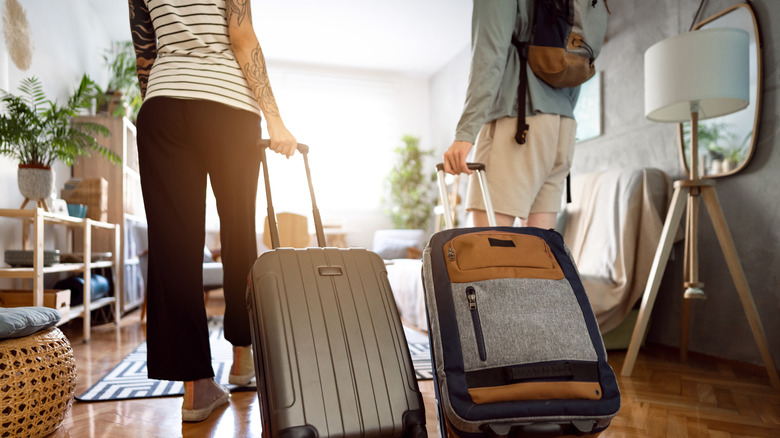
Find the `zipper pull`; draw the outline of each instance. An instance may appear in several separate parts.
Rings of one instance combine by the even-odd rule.
[[[470,286],[466,289],[467,298],[469,305],[470,310],[472,311],[476,311],[477,309],[476,293],[474,288]]]
[[[468,301],[473,325],[476,344],[480,360],[484,362],[487,360],[487,354],[483,331],[477,306],[477,301],[476,292],[473,286],[468,286],[466,289],[467,299]]]
[[[450,260],[451,261],[455,261],[455,255],[454,248],[451,246],[450,245],[448,252],[448,256]]]

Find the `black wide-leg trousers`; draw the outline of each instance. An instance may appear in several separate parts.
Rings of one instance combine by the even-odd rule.
[[[183,381],[213,377],[203,286],[202,267],[204,250],[207,174],[210,179],[220,219],[221,252],[224,275],[223,286],[226,304],[224,323],[225,338],[235,346],[246,346],[252,343],[245,297],[248,275],[257,255],[255,227],[255,209],[260,157],[256,143],[260,136],[260,118],[256,114],[211,101],[154,97],[144,103],[137,119],[137,137],[142,190],[149,230],[149,260],[147,294],[147,315],[148,376],[153,379]]]

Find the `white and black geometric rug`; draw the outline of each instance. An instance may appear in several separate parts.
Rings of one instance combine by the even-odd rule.
[[[155,380],[147,378],[146,361],[146,343],[143,342],[119,364],[98,382],[82,394],[75,397],[80,402],[110,401],[143,398],[175,396],[184,395],[183,382]],[[235,392],[242,391],[257,391],[253,381],[251,386],[237,386],[227,384],[229,371],[232,361],[232,348],[230,343],[224,339],[221,319],[215,318],[209,320],[210,341],[212,356],[212,364],[215,374],[215,379]],[[418,380],[427,380],[432,379],[429,344],[427,336],[405,327],[406,334],[415,371]]]

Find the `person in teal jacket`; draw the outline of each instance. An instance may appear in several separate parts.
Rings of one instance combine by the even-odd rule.
[[[465,104],[456,132],[454,141],[444,154],[444,170],[450,174],[471,173],[466,164],[467,157],[476,142],[473,161],[485,163],[487,181],[499,226],[512,226],[517,217],[522,225],[554,229],[557,213],[561,209],[564,181],[569,172],[573,157],[576,127],[573,112],[579,93],[579,87],[565,88],[554,88],[535,76],[531,69],[527,69],[528,98],[519,104],[526,105],[527,122],[529,126],[526,143],[521,145],[516,142],[518,106],[518,91],[521,62],[518,50],[511,42],[514,31],[521,41],[530,41],[532,32],[534,2],[530,0],[501,0],[483,1],[475,0],[473,4],[472,27],[472,59]],[[488,226],[485,208],[476,184],[470,180],[466,205],[475,226]]]

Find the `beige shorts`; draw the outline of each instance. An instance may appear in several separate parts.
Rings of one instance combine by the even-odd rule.
[[[556,212],[561,210],[564,181],[569,172],[573,158],[576,129],[575,119],[549,114],[538,114],[527,118],[529,128],[526,144],[520,145],[514,139],[517,128],[517,119],[507,117],[484,124],[478,136],[473,162],[485,163],[487,180],[495,212],[526,219],[529,213]],[[466,210],[485,210],[478,184],[473,174],[468,183]]]

